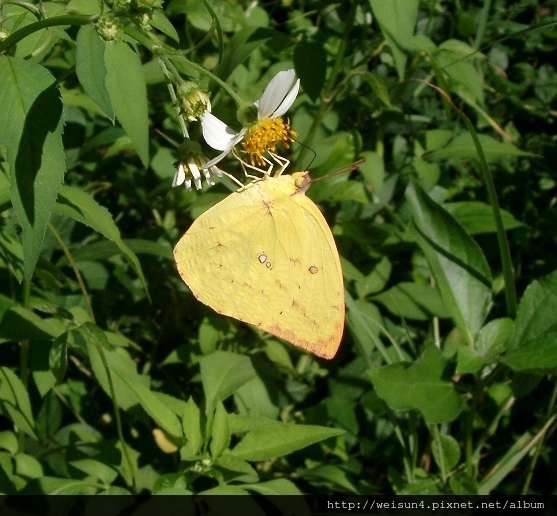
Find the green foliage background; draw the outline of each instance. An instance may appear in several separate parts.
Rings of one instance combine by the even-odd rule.
[[[402,493],[556,493],[555,446],[557,339],[557,275],[555,190],[557,74],[554,65],[557,37],[555,5],[551,1],[469,0],[236,1],[148,0],[30,2],[0,0],[0,38],[0,491],[4,493]],[[237,129],[235,99],[219,80],[248,103],[256,100],[277,71],[293,67],[301,80],[301,93],[288,114],[300,142],[291,146],[292,171],[310,167],[314,179],[364,157],[360,170],[313,185],[308,194],[323,210],[340,249],[346,288],[347,323],[340,351],[332,361],[321,360],[200,305],[180,280],[172,255],[173,246],[195,218],[228,194],[235,185],[227,178],[200,192],[171,187],[179,151],[168,141],[183,141],[178,105],[171,95],[182,80],[196,82],[210,93],[213,112]],[[197,121],[187,125],[192,140],[203,143]],[[222,161],[223,169],[242,177],[237,161]]]

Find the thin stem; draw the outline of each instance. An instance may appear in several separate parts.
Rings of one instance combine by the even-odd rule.
[[[544,441],[545,436],[540,439],[536,445],[535,449],[528,466],[526,478],[521,492],[523,495],[527,494],[532,480],[534,471],[541,452],[543,447]],[[553,391],[546,414],[548,418],[553,412],[554,414],[557,398],[557,385],[554,385]]]
[[[158,56],[157,61],[164,75],[167,80],[167,84],[170,96],[172,101],[175,106],[177,112],[178,120],[180,124],[184,138],[189,138],[189,134],[186,122],[180,108],[176,94],[174,89],[172,77],[169,71],[169,66],[168,65],[172,66],[172,69],[175,69],[173,65],[169,61],[167,57],[163,56]],[[179,76],[175,79],[179,80]]]
[[[438,465],[440,469],[440,472],[443,482],[446,482],[447,475],[445,465],[445,457],[438,426],[436,424],[432,424],[430,427],[431,432],[438,449]]]
[[[28,390],[29,368],[29,358],[30,344],[29,340],[22,340],[20,346],[20,379],[26,391]],[[23,288],[22,295],[23,297],[22,304],[24,308],[28,308],[30,304],[30,294],[31,286],[30,279],[24,277],[22,286]],[[24,452],[24,445],[25,437],[21,430],[18,435],[19,451]]]
[[[4,40],[0,42],[0,53],[4,53],[24,38],[42,29],[55,26],[76,25],[86,25],[95,21],[99,17],[96,15],[92,16],[78,15],[64,15],[41,20],[23,27],[12,34]]]
[[[89,295],[81,274],[77,265],[73,258],[71,253],[63,240],[59,234],[54,226],[49,222],[48,227],[51,232],[59,244],[73,270],[85,301],[90,318],[93,323],[95,323],[95,318],[94,313]]]
[[[5,5],[8,4],[17,5],[22,7],[28,10],[37,16],[38,19],[41,19],[41,13],[39,9],[34,5],[24,1],[20,0],[4,0],[3,4]]]
[[[181,62],[186,66],[204,75],[215,82],[227,92],[233,99],[239,107],[246,104],[240,96],[227,84],[218,77],[204,68],[204,67],[188,59],[182,55],[171,54],[167,54],[170,59],[174,59]]]
[[[358,2],[353,0],[350,5],[350,10],[347,16],[347,21],[345,25],[343,34],[335,60],[325,88],[326,96],[320,105],[305,139],[304,138],[302,149],[295,162],[295,167],[297,169],[305,156],[307,149],[311,144],[316,132],[332,102],[334,95],[329,95],[329,92],[332,92],[337,81],[345,56],[346,51],[348,44],[349,34],[353,27]]]
[[[510,249],[507,238],[502,219],[501,210],[495,186],[492,175],[488,166],[484,151],[475,129],[470,120],[463,111],[454,104],[450,96],[442,89],[430,83],[426,83],[431,87],[438,91],[462,119],[473,140],[478,156],[478,161],[488,195],[495,223],[499,252],[505,285],[504,286],[507,316],[511,318],[515,318],[517,309],[517,297]],[[426,82],[419,79],[411,79],[418,82]]]
[[[108,388],[113,404],[113,408],[119,440],[122,446],[122,451],[129,470],[133,491],[136,492],[136,483],[132,460],[129,454],[128,447],[123,435],[122,424],[119,407],[117,401],[111,374],[106,357],[102,348],[97,339],[91,339],[91,341],[95,347],[101,359],[107,378]]]

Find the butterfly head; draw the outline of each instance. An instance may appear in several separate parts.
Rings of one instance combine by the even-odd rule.
[[[300,172],[296,172],[292,174],[294,181],[299,193],[305,194],[311,185],[312,180],[309,175],[309,171],[304,171]]]

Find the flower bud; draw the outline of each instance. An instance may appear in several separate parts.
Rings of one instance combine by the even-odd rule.
[[[199,119],[206,110],[211,111],[211,105],[210,100],[206,92],[200,89],[197,84],[190,82],[184,82],[178,88],[178,93],[183,111],[189,121],[193,121]]]

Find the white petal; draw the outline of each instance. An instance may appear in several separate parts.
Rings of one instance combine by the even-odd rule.
[[[290,70],[282,71],[276,74],[267,86],[262,96],[259,101],[258,108],[258,115],[260,119],[267,118],[281,106],[281,104],[289,92],[295,79],[295,71],[291,68]]]
[[[172,187],[180,186],[184,181],[186,176],[185,175],[184,167],[182,163],[181,162],[176,173],[173,180]]]
[[[223,122],[206,110],[201,118],[201,121],[203,136],[208,145],[217,150],[229,150],[233,147],[234,143],[230,143],[239,135]]]
[[[242,140],[246,132],[245,127],[235,138],[231,140],[231,145],[227,148],[220,154],[216,157],[209,161],[203,165],[203,169],[208,169],[212,167],[223,159],[238,142]]]
[[[191,179],[189,179],[185,181],[185,188],[189,191],[191,191],[192,190],[191,185]]]
[[[188,160],[188,168],[191,173],[193,177],[195,186],[198,190],[202,188],[201,181],[201,176],[200,171],[196,163],[191,159],[192,160]]]
[[[291,106],[294,102],[297,96],[299,89],[300,84],[300,80],[298,79],[293,88],[284,99],[281,104],[270,116],[270,118],[277,118],[283,115]]]

